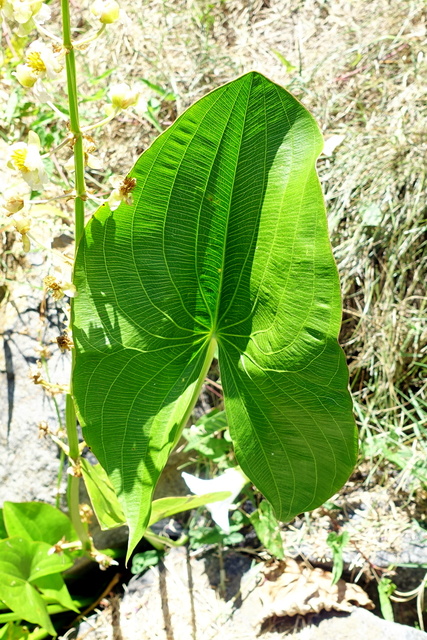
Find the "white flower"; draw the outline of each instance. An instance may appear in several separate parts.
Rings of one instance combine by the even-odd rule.
[[[226,491],[230,491],[230,496],[222,501],[214,503],[206,504],[207,509],[209,510],[214,521],[226,533],[230,533],[230,527],[228,515],[229,510],[234,501],[248,481],[239,468],[229,468],[221,475],[209,480],[201,479],[187,473],[183,471],[182,476],[185,482],[192,493],[199,495],[215,492]]]
[[[40,148],[40,141],[38,135],[34,132],[30,131],[28,138],[28,144],[23,142],[18,142],[11,145],[8,156],[8,166],[13,169],[18,170],[25,181],[31,188],[39,190],[48,179],[45,172],[44,164],[39,152]]]
[[[52,267],[48,276],[44,277],[44,283],[45,287],[56,300],[62,299],[64,296],[73,297],[77,296],[76,288],[72,282],[73,272],[73,258],[65,253],[55,250],[52,254]],[[64,323],[68,325],[71,312],[69,304],[62,306],[66,316]],[[70,252],[72,255],[73,251],[71,248]]]
[[[55,78],[63,69],[63,65],[60,59],[64,53],[60,47],[58,51],[54,51],[53,47],[48,45],[39,39],[30,44],[26,53],[26,60],[28,65],[34,65],[34,67],[39,69],[46,74],[47,77],[51,79]]]
[[[33,86],[37,80],[46,77],[50,79],[54,78],[62,71],[63,67],[60,58],[62,55],[62,51],[54,51],[52,47],[46,44],[40,40],[36,40],[30,44],[26,52],[25,64],[18,64],[15,74],[21,85],[27,88]]]
[[[26,64],[19,64],[16,68],[15,75],[19,83],[25,88],[29,88],[34,86],[40,76],[32,69]]]
[[[28,35],[35,26],[34,18],[37,17],[37,22],[42,23],[50,19],[51,13],[50,8],[40,0],[4,0],[1,8],[5,17],[18,23],[19,27],[18,26],[17,34],[22,37]]]
[[[121,109],[123,110],[135,105],[139,102],[140,95],[139,91],[134,88],[132,88],[126,83],[121,83],[114,85],[112,85],[109,91],[109,95],[112,102],[113,107],[116,109]]]
[[[51,16],[51,10],[49,6],[43,2],[38,12],[35,14],[37,18],[37,23],[42,24],[50,20]]]
[[[114,0],[95,0],[95,1],[90,8],[91,13],[103,24],[110,24],[115,22],[119,19],[120,15],[120,8],[118,3]]]

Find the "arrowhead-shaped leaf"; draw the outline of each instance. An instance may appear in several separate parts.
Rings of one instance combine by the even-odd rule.
[[[347,369],[337,341],[341,314],[339,283],[328,237],[324,205],[314,163],[323,146],[318,127],[306,109],[285,90],[254,71],[210,93],[187,110],[139,159],[129,175],[136,180],[132,205],[122,203],[114,213],[104,204],[88,224],[77,256],[75,278],[78,294],[74,304],[74,335],[76,343],[74,395],[86,439],[110,477],[119,496],[130,527],[130,550],[137,543],[149,521],[151,494],[169,454],[189,416],[217,347],[228,420],[240,467],[271,502],[278,518],[285,521],[302,511],[317,507],[345,482],[356,459],[356,437],[347,385]]]
[[[43,542],[34,542],[22,537],[14,537],[0,541],[0,599],[14,612],[27,621],[41,625],[45,629],[52,635],[56,634],[49,617],[47,607],[35,585],[44,584],[48,582],[45,578],[52,578],[54,583],[58,583],[56,575],[72,566],[73,561],[63,555],[49,554],[50,545]],[[62,600],[65,594],[62,592]],[[60,575],[58,579],[62,582]]]
[[[69,518],[58,509],[48,504],[37,502],[23,502],[19,503],[5,502],[3,511],[5,527],[9,537],[19,536],[31,541],[45,542],[52,546],[63,538],[68,542],[73,541],[78,539],[77,534]]]

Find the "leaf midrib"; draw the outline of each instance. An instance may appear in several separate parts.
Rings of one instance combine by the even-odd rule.
[[[221,268],[215,312],[213,317],[212,326],[212,335],[220,344],[220,336],[217,332],[218,326],[218,318],[224,281],[225,263],[229,224],[231,213],[231,207],[235,186],[235,178],[242,148],[242,142],[246,124],[248,112],[248,105],[250,100],[252,89],[254,76],[251,75],[250,83],[245,110],[245,116],[242,127],[241,134],[238,156],[235,164],[234,171],[233,188],[230,199],[225,227],[224,239],[222,251]]]

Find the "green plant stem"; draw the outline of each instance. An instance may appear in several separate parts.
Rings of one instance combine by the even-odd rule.
[[[61,5],[63,32],[63,45],[66,50],[66,66],[68,97],[70,120],[70,130],[74,138],[75,189],[76,190],[75,207],[75,229],[76,249],[83,232],[84,224],[84,203],[86,199],[86,194],[84,174],[84,160],[83,137],[79,121],[77,87],[75,57],[74,50],[71,38],[71,31],[69,7],[69,0],[61,0]]]
[[[44,27],[39,23],[35,20],[35,24],[38,31],[42,34],[60,44],[62,44],[61,39]]]
[[[63,39],[63,45],[66,51],[66,67],[68,98],[70,118],[70,129],[74,142],[75,192],[75,242],[76,252],[84,227],[84,203],[86,199],[86,194],[84,174],[84,157],[83,134],[80,128],[79,118],[75,58],[71,35],[69,0],[61,0],[61,4]],[[79,494],[80,476],[71,474],[68,481],[68,489],[67,494],[70,517],[82,543],[83,549],[90,550],[91,543],[85,527],[81,520],[79,510]],[[77,464],[80,457],[76,417],[72,392],[72,376],[70,382],[70,393],[66,398],[66,426],[69,449],[69,456],[72,463]],[[74,366],[74,355],[72,355],[72,370]]]
[[[113,120],[120,111],[120,109],[116,109],[114,112],[105,118],[91,125],[83,127],[82,130],[85,133],[99,127],[101,127]]]
[[[86,45],[92,42],[102,35],[105,30],[107,25],[103,24],[101,28],[95,33],[87,38],[81,40],[74,43],[75,48],[78,48]]]
[[[187,535],[183,534],[179,539],[175,541],[168,538],[164,536],[158,535],[151,531],[152,530],[147,530],[144,534],[144,538],[156,549],[161,551],[165,549],[166,546],[173,547],[177,547],[185,545],[189,539]]]
[[[211,337],[200,375],[194,388],[193,393],[185,413],[182,418],[179,429],[177,430],[177,434],[174,441],[173,448],[176,447],[180,439],[182,432],[188,421],[191,415],[195,405],[198,399],[213,359],[217,346],[217,342],[215,338]]]
[[[61,484],[63,475],[65,460],[66,455],[64,451],[60,446],[60,453],[59,466],[57,480],[55,505],[58,510],[60,508],[61,490]],[[60,430],[63,430],[63,424],[59,407],[58,402],[54,396],[52,398]],[[48,381],[50,382],[49,370],[47,366],[46,359],[43,359],[43,363]]]
[[[82,543],[83,549],[89,551],[92,545],[85,526],[81,520],[79,508],[79,500],[80,478],[79,476],[70,476],[68,481],[67,494],[67,499],[70,516],[70,518],[79,538]]]
[[[71,394],[67,394],[66,399],[66,423],[67,435],[69,450],[69,456],[74,462],[78,462],[79,456],[79,446],[77,428],[77,423],[76,416],[73,399]],[[72,366],[74,365],[73,358],[72,359]],[[74,428],[70,428],[70,426],[74,426]]]

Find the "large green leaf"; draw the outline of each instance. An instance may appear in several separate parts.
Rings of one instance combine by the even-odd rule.
[[[39,502],[24,502],[20,503],[4,502],[4,520],[6,529],[9,536],[20,536],[25,539],[34,541],[45,542],[52,546],[63,538],[68,542],[73,541],[78,539],[77,534],[69,518],[62,512],[51,505]]]
[[[74,395],[85,438],[112,480],[130,527],[130,550],[136,545],[149,521],[151,494],[169,454],[190,415],[217,347],[226,412],[240,467],[272,503],[277,517],[283,521],[322,503],[344,483],[356,459],[356,435],[348,391],[346,363],[337,342],[341,313],[339,283],[328,237],[324,204],[314,164],[323,144],[318,127],[306,109],[285,90],[254,71],[210,93],[192,106],[141,156],[129,175],[136,180],[132,205],[123,203],[112,213],[105,203],[88,223],[78,253],[75,271],[76,296],[73,315],[76,356]]]

